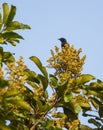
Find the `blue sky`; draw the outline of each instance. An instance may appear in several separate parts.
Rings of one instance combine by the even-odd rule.
[[[31,0],[27,1],[23,0],[0,0],[0,5],[5,2],[15,5],[17,8],[17,13],[15,19],[28,24],[31,26],[31,30],[22,31],[19,33],[24,36],[25,40],[21,41],[21,44],[19,44],[15,47],[9,46],[4,47],[14,52],[16,52],[16,56],[18,57],[22,54],[27,63],[31,66],[31,61],[27,59],[33,55],[35,55],[39,57],[44,64],[45,65],[47,64],[46,61],[49,56],[50,58],[50,49],[53,49],[55,45],[59,46],[60,48],[60,43],[57,39],[61,37],[65,37],[68,41],[70,44],[74,44],[75,48],[82,48],[83,52],[82,54],[86,54],[87,58],[84,67],[83,73],[89,73],[93,75],[102,80],[103,80],[103,62],[102,58],[103,52],[103,0],[71,0],[53,0],[51,1],[47,0],[43,1],[39,0]]]
[[[71,0],[50,0],[52,1],[46,0],[26,0],[0,0],[0,6],[5,2],[15,5],[17,8],[17,13],[15,19],[16,20],[20,21],[23,23],[29,24],[31,26],[31,30],[26,30],[19,32],[24,36],[25,40],[22,40],[20,44],[19,44],[15,47],[9,46],[5,46],[5,49],[16,53],[16,56],[18,59],[21,54],[24,58],[24,59],[28,66],[33,67],[32,63],[28,58],[33,55],[37,56],[40,58],[44,65],[47,65],[46,61],[50,56],[50,49],[53,49],[56,44],[59,48],[60,47],[60,43],[57,39],[61,37],[65,37],[68,41],[69,43],[74,45],[76,49],[82,48],[83,52],[82,55],[86,53],[87,57],[84,67],[83,73],[88,73],[93,75],[102,80],[103,80],[103,26],[103,0]]]

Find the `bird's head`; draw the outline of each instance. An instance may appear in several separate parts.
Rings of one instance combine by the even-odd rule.
[[[57,40],[59,40],[64,44],[68,41],[64,38],[60,38]]]

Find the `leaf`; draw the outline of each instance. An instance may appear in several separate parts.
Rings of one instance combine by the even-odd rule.
[[[40,99],[35,98],[36,101],[40,110],[40,112],[47,112],[49,110],[51,109],[49,108],[53,107],[47,104],[43,105],[41,101],[40,100]]]
[[[74,101],[80,105],[83,109],[90,110],[91,107],[88,100],[86,99],[87,98],[82,95],[77,95],[79,96],[75,96],[75,100]]]
[[[27,119],[25,118],[27,118],[26,115],[25,117],[23,113],[19,113],[15,111],[12,113],[14,114],[18,117]]]
[[[89,74],[83,74],[77,79],[76,80],[76,84],[79,85],[83,84],[90,81],[95,79],[95,77]]]
[[[65,91],[64,98],[65,103],[66,102],[70,102],[72,100],[73,96],[73,94],[71,93],[66,93]]]
[[[26,69],[25,72],[24,72],[27,77],[27,80],[38,83],[39,85],[40,81],[38,75],[33,71],[32,71],[28,69]]]
[[[2,34],[3,39],[4,37],[5,43],[6,45],[8,41],[10,43],[12,44],[10,45],[16,46],[16,43],[19,43],[19,39],[24,39],[22,36],[17,33],[13,32],[6,32]]]
[[[12,5],[9,13],[8,18],[6,22],[6,26],[10,25],[8,24],[11,23],[16,13],[16,7]]]
[[[98,109],[99,105],[95,98],[91,98],[91,101],[92,105],[96,108],[94,109]]]
[[[3,49],[4,48],[0,47],[0,65],[2,63],[3,53]]]
[[[45,67],[43,66],[42,65],[42,64],[38,57],[34,56],[31,56],[30,58],[36,65],[46,78],[47,76],[48,78],[48,74]]]
[[[21,23],[21,29],[31,29],[29,25]]]
[[[16,45],[15,39],[11,39],[7,41],[13,46],[17,46]],[[13,40],[15,41],[12,41]]]
[[[80,105],[83,109],[88,109],[89,111],[91,107],[89,103],[90,102],[81,102]]]
[[[0,88],[6,87],[8,85],[8,81],[6,80],[2,80],[4,79],[0,78]]]
[[[87,87],[91,90],[93,90],[97,92],[101,92],[103,89],[103,82],[97,82],[99,81],[90,83],[89,87]]]
[[[6,62],[4,63],[9,62],[14,62],[15,60],[14,56],[9,52],[4,52],[3,55],[3,62]]]
[[[16,107],[18,107],[22,109],[24,109],[28,111],[31,111],[32,109],[30,105],[28,103],[18,96],[14,97],[5,99],[8,101],[8,102],[14,104],[12,105],[16,105]]]
[[[57,77],[51,74],[49,75],[50,79],[50,84],[53,88],[57,88],[58,79],[56,78]]]
[[[21,29],[30,29],[30,26],[25,24],[23,24],[17,21],[12,21],[14,22],[9,23],[8,27],[6,29],[9,31]]]
[[[5,24],[8,18],[9,14],[9,7],[7,3],[4,3],[3,6],[3,23]]]
[[[88,95],[98,96],[97,97],[99,96],[99,93],[96,92],[91,90],[88,90]]]
[[[2,27],[2,20],[3,22],[2,18],[2,14],[0,12],[0,31]]]
[[[57,118],[62,118],[66,115],[65,114],[61,112],[58,112],[56,113],[57,115],[56,114]]]
[[[67,87],[68,81],[68,80],[65,81],[61,83],[58,83],[56,89],[56,91],[59,97],[64,96],[64,93]]]
[[[18,21],[14,21],[10,23],[9,23],[8,27],[6,29],[9,31],[20,29],[21,29],[21,23],[18,22]]]
[[[31,81],[27,81],[28,84],[35,89],[39,88],[37,87],[39,86],[35,85],[37,84]]]
[[[93,124],[99,128],[101,125],[100,123],[95,120],[95,119],[92,118],[88,120],[88,122]]]
[[[91,130],[93,129],[85,125],[80,125],[80,130]]]
[[[4,44],[4,39],[1,35],[0,38],[0,44]]]
[[[46,78],[43,76],[39,74],[38,75],[40,80],[41,80],[44,90],[46,90],[47,86],[48,86],[48,82],[47,78]]]
[[[15,96],[19,94],[20,93],[16,90],[9,90],[3,95],[5,98]]]
[[[81,112],[81,106],[77,103],[75,103],[74,106],[74,111],[77,115],[78,114]]]
[[[10,40],[10,38],[12,42],[12,38],[19,39],[24,39],[22,36],[17,33],[13,32],[6,32],[1,35],[5,38],[4,39]]]
[[[103,117],[103,104],[99,105],[99,115],[102,119]]]
[[[81,92],[80,88],[74,88],[72,91],[75,93],[80,93]]]

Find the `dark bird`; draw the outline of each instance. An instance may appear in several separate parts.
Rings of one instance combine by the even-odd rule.
[[[58,40],[62,41],[61,42],[61,47],[64,47],[69,48],[70,46],[66,39],[64,38],[59,38]]]

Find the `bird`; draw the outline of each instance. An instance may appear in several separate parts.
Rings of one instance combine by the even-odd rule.
[[[65,38],[59,38],[58,40],[62,41],[61,42],[61,47],[64,47],[69,48],[70,46],[70,45]]]

